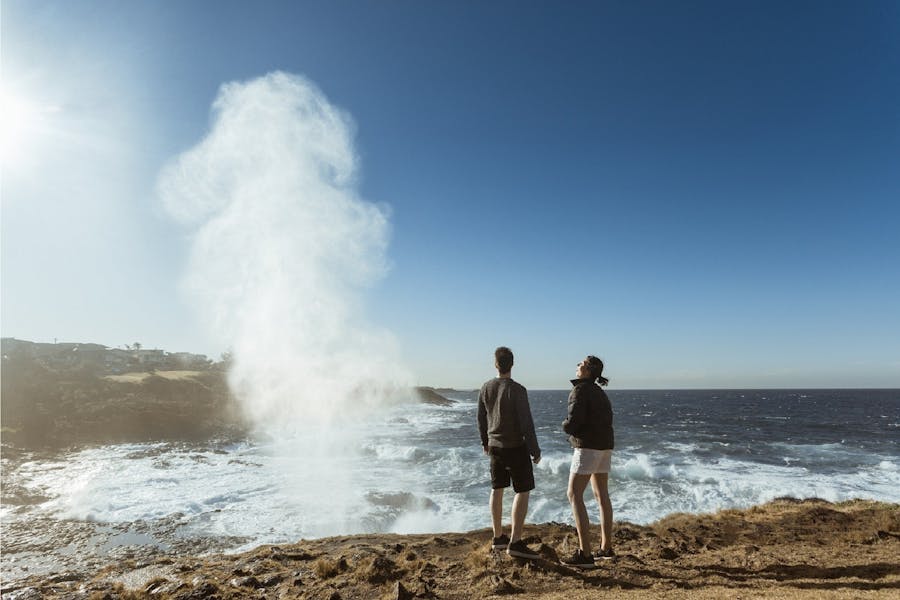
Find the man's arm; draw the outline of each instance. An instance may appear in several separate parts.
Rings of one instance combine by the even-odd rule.
[[[536,465],[540,460],[541,452],[537,439],[529,402],[527,396],[527,390],[522,388],[522,393],[517,399],[517,408],[516,412],[519,420],[519,427],[523,434],[526,447],[533,459]]]
[[[484,400],[484,390],[483,387],[479,394],[477,418],[477,422],[482,445],[485,453],[488,453],[487,416],[487,412]]]

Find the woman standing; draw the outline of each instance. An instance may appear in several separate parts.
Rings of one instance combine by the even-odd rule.
[[[608,478],[612,451],[614,446],[613,417],[611,403],[601,386],[608,384],[608,380],[602,375],[604,364],[597,356],[588,356],[577,365],[576,379],[572,380],[573,387],[568,399],[568,415],[562,425],[574,449],[567,492],[572,508],[579,541],[579,548],[571,557],[560,561],[565,565],[581,568],[593,568],[596,560],[615,558],[611,543],[613,515],[608,492]],[[584,493],[589,481],[600,510],[601,536],[600,550],[592,556],[589,532],[590,523],[584,500]]]

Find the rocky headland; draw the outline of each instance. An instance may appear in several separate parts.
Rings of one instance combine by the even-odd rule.
[[[490,550],[490,530],[428,535],[356,535],[263,546],[242,554],[204,553],[144,546],[132,554],[88,572],[71,570],[25,578],[3,586],[3,597],[18,600],[45,598],[88,599],[192,599],[295,598],[333,600],[418,598],[455,600],[508,597],[548,600],[588,599],[612,593],[617,598],[719,599],[724,598],[896,598],[900,587],[900,505],[858,500],[840,503],[785,498],[754,508],[701,515],[674,514],[646,527],[619,521],[615,528],[615,546],[619,557],[592,570],[576,570],[559,565],[558,558],[573,550],[577,538],[572,527],[556,523],[526,526],[526,541],[539,551],[541,559],[530,563]]]
[[[41,449],[148,441],[179,441],[194,442],[215,439],[234,439],[247,436],[253,428],[227,384],[228,358],[216,363],[200,355],[136,348],[112,349],[96,344],[41,344],[4,337],[2,351],[2,403],[0,409],[3,442],[6,447]],[[454,403],[431,387],[416,387],[409,391],[408,399],[437,405],[446,405]]]

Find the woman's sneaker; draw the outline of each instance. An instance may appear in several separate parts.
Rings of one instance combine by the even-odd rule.
[[[540,555],[530,549],[520,540],[509,544],[506,551],[509,556],[526,559],[533,560],[540,558]]]
[[[607,560],[611,560],[616,558],[616,554],[612,548],[605,550],[599,550],[592,555],[595,561]]]
[[[509,538],[506,534],[502,534],[501,536],[493,538],[491,546],[492,550],[504,550],[508,548],[509,542]]]
[[[559,562],[563,565],[576,568],[595,568],[593,557],[585,556],[585,555],[580,548],[570,557],[566,559],[563,559]]]

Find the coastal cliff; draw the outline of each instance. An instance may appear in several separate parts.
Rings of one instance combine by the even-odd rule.
[[[2,351],[2,402],[0,410],[3,443],[24,448],[61,448],[77,446],[154,441],[196,441],[237,438],[247,436],[252,428],[227,383],[228,358],[216,364],[202,355],[141,349],[112,349],[96,344],[41,344],[4,337]],[[435,405],[449,405],[454,403],[430,387],[414,387],[408,399]]]

